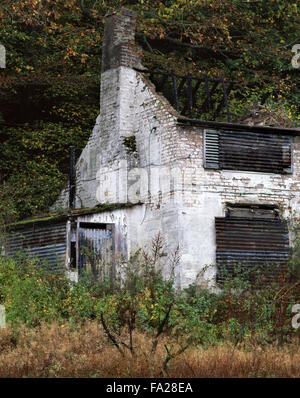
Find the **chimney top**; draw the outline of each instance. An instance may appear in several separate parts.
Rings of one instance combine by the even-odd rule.
[[[104,31],[104,35],[102,51],[102,72],[122,66],[129,67],[131,68],[140,66],[140,59],[138,53],[138,49],[135,43],[135,30],[137,13],[131,10],[125,8],[121,8],[106,17]]]

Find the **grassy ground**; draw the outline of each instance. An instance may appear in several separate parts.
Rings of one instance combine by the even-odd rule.
[[[251,283],[247,280],[244,269],[241,276],[228,277],[219,293],[213,293],[201,285],[191,286],[187,290],[179,291],[174,288],[172,280],[164,280],[157,266],[162,256],[163,246],[159,236],[154,243],[152,254],[138,251],[126,264],[120,264],[123,277],[116,276],[113,286],[105,279],[95,282],[87,275],[74,285],[61,273],[52,273],[32,259],[21,256],[17,260],[0,256],[0,303],[5,306],[8,329],[0,329],[0,377],[98,377],[103,378],[116,377],[220,377],[300,377],[300,333],[292,323],[295,313],[293,309],[295,304],[300,302],[300,281],[291,271],[299,269],[299,255],[291,268],[277,283],[261,284],[264,274],[257,270]],[[176,254],[167,259],[176,266]]]
[[[39,328],[31,329],[24,326],[17,331],[9,328],[0,330],[0,377],[151,377],[284,377],[300,377],[300,347],[296,344],[289,344],[280,348],[272,345],[264,347],[250,341],[242,346],[235,346],[231,343],[226,343],[205,347],[191,347],[181,354],[176,356],[168,362],[168,366],[164,366],[167,354],[166,347],[172,350],[171,344],[166,336],[161,339],[157,347],[155,354],[151,355],[152,339],[148,335],[135,332],[136,355],[132,356],[128,351],[123,357],[113,345],[108,341],[102,328],[98,322],[92,321],[77,329],[70,329],[69,325],[45,324]],[[173,353],[180,347],[174,347]]]

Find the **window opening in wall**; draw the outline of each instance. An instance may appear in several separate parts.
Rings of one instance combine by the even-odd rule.
[[[217,280],[221,283],[224,279],[224,273],[232,276],[235,274],[235,270],[238,266],[247,273],[253,269],[257,268],[264,269],[266,273],[265,279],[269,281],[277,279],[285,268],[290,255],[289,236],[287,222],[279,217],[278,209],[274,206],[240,206],[227,206],[226,217],[215,217],[216,237],[216,260],[218,273]]]
[[[204,164],[205,168],[214,169],[250,171],[287,174],[292,172],[291,164],[292,152],[292,137],[274,134],[265,134],[249,132],[230,131],[220,130],[204,130]]]
[[[71,242],[70,255],[70,269],[75,270],[76,268],[76,242]]]

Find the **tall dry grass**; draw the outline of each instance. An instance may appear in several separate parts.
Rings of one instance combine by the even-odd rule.
[[[185,352],[169,361],[168,366],[164,371],[163,367],[166,357],[165,344],[169,348],[172,344],[165,335],[160,341],[155,353],[151,355],[152,339],[148,335],[138,332],[134,333],[134,343],[137,352],[133,357],[129,352],[122,356],[110,343],[100,325],[95,322],[88,322],[80,328],[70,330],[69,325],[59,326],[58,324],[44,325],[40,328],[31,329],[23,327],[17,331],[9,328],[0,330],[0,377],[156,377],[160,376],[173,377],[300,377],[300,349],[297,344],[287,345],[282,348],[271,346],[265,348],[256,344],[251,344],[235,347],[229,343],[209,347],[205,349],[200,347],[190,347]]]

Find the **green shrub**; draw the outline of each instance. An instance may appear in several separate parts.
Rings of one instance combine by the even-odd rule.
[[[294,266],[299,259],[295,254],[288,269],[279,280],[263,284],[263,274],[258,268],[252,276],[252,280],[245,278],[246,273],[241,269],[232,275],[227,275],[221,289],[215,292],[194,284],[181,291],[175,288],[172,276],[179,259],[178,251],[170,257],[165,255],[162,239],[159,235],[154,242],[150,254],[139,249],[128,261],[122,258],[116,266],[117,270],[113,284],[108,276],[95,282],[93,275],[88,273],[80,277],[78,283],[70,282],[62,272],[50,272],[45,264],[41,265],[34,259],[29,259],[21,253],[14,259],[4,256],[0,257],[0,302],[5,305],[8,321],[15,325],[25,324],[34,327],[44,322],[57,321],[63,323],[68,320],[76,326],[90,319],[95,319],[102,323],[109,337],[119,341],[124,331],[130,336],[130,342],[122,344],[133,350],[133,333],[135,329],[149,333],[155,337],[165,334],[184,344],[207,345],[215,344],[221,341],[230,340],[235,344],[254,338],[262,344],[276,343],[282,344],[292,339],[298,333],[291,325],[293,315],[291,311],[293,305],[299,302],[300,282],[295,275],[291,278],[290,270],[294,270]],[[169,268],[170,279],[164,279],[161,270]]]

